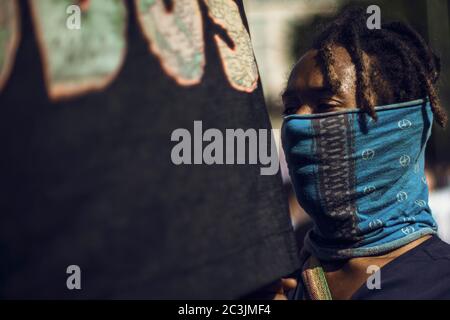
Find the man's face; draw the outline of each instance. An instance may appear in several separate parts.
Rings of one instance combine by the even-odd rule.
[[[345,48],[336,45],[333,49],[335,60],[333,67],[339,80],[341,85],[338,92],[333,92],[326,82],[321,68],[318,61],[317,50],[310,50],[303,55],[294,67],[290,75],[285,93],[283,95],[283,102],[288,113],[305,114],[311,114],[338,111],[344,109],[357,108],[355,80],[356,80],[355,68],[350,56]]]

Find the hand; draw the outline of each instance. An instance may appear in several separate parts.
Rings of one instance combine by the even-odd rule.
[[[296,279],[292,278],[283,278],[274,284],[273,290],[275,291],[275,295],[272,300],[287,300],[287,296],[286,296],[285,292],[289,290],[295,289],[297,285],[297,283]]]

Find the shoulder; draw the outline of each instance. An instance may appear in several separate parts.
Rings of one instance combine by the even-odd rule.
[[[424,242],[423,247],[422,246],[423,251],[427,253],[432,260],[442,260],[445,264],[445,262],[449,263],[450,261],[450,244],[447,243],[443,241],[438,237],[437,236],[433,236],[429,241]]]
[[[433,237],[393,261],[380,269],[380,280],[381,284],[380,289],[368,290],[365,285],[355,293],[354,299],[450,299],[450,245],[441,240],[436,236]]]

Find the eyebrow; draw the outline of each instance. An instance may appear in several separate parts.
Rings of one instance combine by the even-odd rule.
[[[308,88],[307,91],[308,94],[312,94],[329,97],[334,95],[338,93],[332,91],[334,90],[327,86],[325,87],[318,87]],[[298,99],[298,90],[292,89],[286,89],[282,94],[282,98],[297,97]]]

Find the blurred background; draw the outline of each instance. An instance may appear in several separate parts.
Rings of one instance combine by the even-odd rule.
[[[283,108],[281,100],[281,95],[292,67],[295,63],[309,48],[318,27],[329,21],[345,7],[351,5],[369,6],[375,4],[381,8],[381,21],[401,20],[410,24],[426,39],[441,60],[441,74],[439,82],[440,96],[444,108],[450,113],[450,90],[449,86],[450,72],[450,0],[435,0],[431,1],[421,0],[384,0],[380,1],[352,0],[244,0],[251,36],[263,86],[265,99],[273,127],[279,129],[281,125]],[[450,130],[435,126],[427,148],[426,160],[427,166],[426,170],[430,193],[429,204],[438,223],[440,237],[445,241],[450,243]],[[286,169],[282,174],[286,190],[289,194],[289,202],[292,221],[296,231],[300,246],[305,233],[311,227],[311,222],[298,204],[292,191]]]

